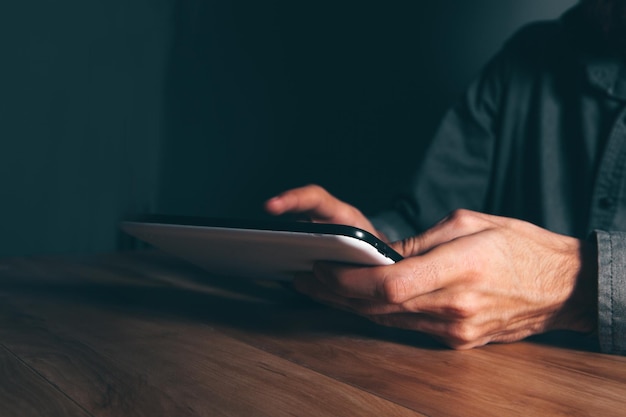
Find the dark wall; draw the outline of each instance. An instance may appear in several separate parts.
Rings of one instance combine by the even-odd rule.
[[[283,189],[311,182],[322,184],[337,195],[371,213],[386,205],[415,169],[441,115],[507,37],[524,23],[537,19],[558,17],[573,1],[464,0],[418,1],[328,1],[302,2],[286,0],[236,0],[217,2],[193,1],[179,2],[175,39],[167,90],[168,127],[161,200],[163,209],[180,213],[246,216],[258,215],[261,200]]]
[[[120,247],[117,220],[132,213],[149,211],[224,216],[259,216],[261,201],[280,190],[310,182],[319,183],[369,213],[385,206],[418,162],[440,115],[516,27],[532,19],[556,17],[575,1],[535,0],[346,1],[230,0],[27,0],[0,3],[0,256],[20,254],[105,251]]]
[[[173,4],[166,0],[57,0],[0,1],[0,255],[63,252],[92,252],[114,249],[119,243],[117,221],[127,213],[154,209],[158,170],[158,157],[163,120],[163,88],[172,35]]]

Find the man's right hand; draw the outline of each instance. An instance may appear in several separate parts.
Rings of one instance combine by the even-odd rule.
[[[309,185],[303,187],[292,189],[284,192],[270,199],[265,202],[265,208],[267,212],[273,215],[280,215],[288,213],[298,213],[307,216],[311,222],[342,224],[357,227],[371,233],[380,238],[384,237],[375,229],[372,224],[357,208],[334,197],[323,188],[317,185]]]

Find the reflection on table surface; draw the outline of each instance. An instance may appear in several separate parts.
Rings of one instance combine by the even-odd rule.
[[[0,259],[0,402],[3,416],[71,415],[268,416],[366,416],[483,416],[622,415],[626,391],[626,358],[598,353],[595,339],[570,333],[555,333],[511,345],[492,345],[468,351],[450,351],[423,334],[378,326],[360,317],[315,304],[278,283],[217,277],[154,250],[87,257],[41,257]]]

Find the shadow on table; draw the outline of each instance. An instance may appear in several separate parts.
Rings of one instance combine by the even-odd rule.
[[[282,283],[218,277],[213,276],[202,270],[173,258],[149,252],[113,258],[98,260],[89,259],[82,262],[86,269],[78,274],[74,272],[57,272],[54,277],[20,276],[12,279],[3,274],[0,283],[0,295],[21,294],[35,295],[44,301],[83,304],[126,311],[143,316],[147,315],[183,321],[191,321],[230,327],[248,332],[276,335],[285,334],[296,334],[339,335],[382,340],[429,349],[447,349],[442,345],[423,333],[377,325],[362,317],[321,305],[295,292]],[[596,339],[569,332],[554,332],[529,339],[536,343],[594,351],[598,350]],[[103,275],[117,278],[113,280],[102,279]]]

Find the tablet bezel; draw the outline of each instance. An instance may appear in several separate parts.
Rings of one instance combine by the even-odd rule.
[[[352,226],[335,224],[276,220],[260,220],[159,215],[140,216],[121,223],[121,229],[135,237],[220,275],[228,275],[227,261],[222,262],[218,259],[211,259],[212,251],[219,251],[216,235],[227,236],[226,245],[230,245],[232,250],[237,250],[237,239],[241,239],[242,249],[249,251],[253,240],[259,237],[263,245],[276,245],[278,250],[286,251],[284,262],[287,266],[297,249],[314,251],[322,245],[331,245],[336,248],[336,253],[349,252],[348,258],[355,259],[352,252],[366,251],[367,263],[355,262],[364,265],[387,265],[403,260],[402,256],[381,240],[367,231]],[[263,270],[256,278],[264,278],[288,280],[287,273],[279,270],[281,261],[279,252],[275,259],[267,263],[275,262],[277,270],[273,273]],[[232,275],[242,274],[253,278],[253,273],[237,263],[237,255],[233,254]],[[335,262],[342,262],[342,255],[328,259],[313,259],[316,255],[312,253],[306,269],[312,269],[312,262],[328,260]],[[210,246],[200,255],[197,246],[204,243],[203,235]],[[299,252],[297,256],[306,258],[306,254]],[[240,256],[245,263],[245,254]],[[212,264],[220,265],[213,268]],[[290,244],[297,245],[291,248]]]

